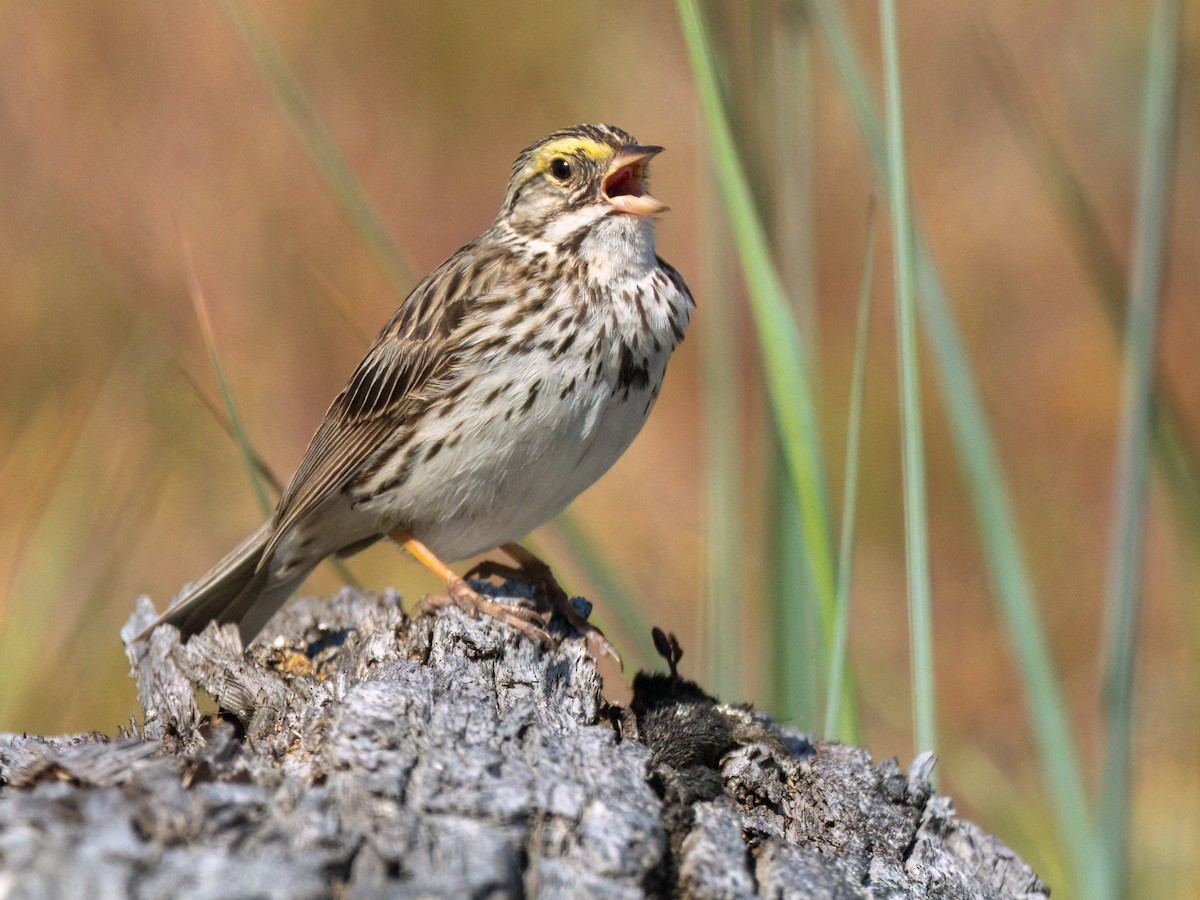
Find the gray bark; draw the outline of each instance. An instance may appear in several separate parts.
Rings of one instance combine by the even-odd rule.
[[[397,597],[344,590],[333,599],[294,601],[244,654],[233,627],[211,628],[184,646],[170,627],[127,649],[145,713],[144,723],[114,738],[94,734],[54,739],[0,734],[0,898],[455,897],[1047,897],[1048,890],[1006,846],[955,815],[950,799],[930,793],[927,758],[902,772],[894,761],[873,763],[866,751],[789,732],[746,708],[720,705],[692,683],[667,675],[638,675],[630,709],[606,708],[595,668],[580,638],[555,619],[556,646],[542,649],[491,620],[473,620],[454,608],[413,621],[403,614]],[[135,634],[154,614],[144,599],[121,634]]]

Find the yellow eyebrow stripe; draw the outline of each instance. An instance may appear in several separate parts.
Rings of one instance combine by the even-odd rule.
[[[536,170],[543,171],[547,169],[552,159],[558,156],[582,156],[597,162],[606,162],[614,156],[615,151],[608,145],[594,140],[582,138],[565,138],[551,142],[538,149],[534,158]]]

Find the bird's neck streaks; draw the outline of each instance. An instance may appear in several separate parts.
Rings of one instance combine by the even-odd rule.
[[[481,310],[470,341],[480,358],[519,360],[531,365],[531,355],[546,355],[558,360],[563,392],[579,384],[609,385],[602,395],[634,398],[656,392],[669,357],[686,332],[692,301],[671,270],[656,257],[654,229],[649,219],[610,213],[597,216],[581,211],[565,216],[563,226],[535,237],[500,225],[495,235],[510,253],[496,301]],[[504,285],[539,286],[534,290],[505,297]]]

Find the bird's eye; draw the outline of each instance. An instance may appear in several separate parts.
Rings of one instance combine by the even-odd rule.
[[[565,181],[570,178],[572,171],[571,163],[564,157],[555,157],[550,164],[550,173],[556,180]]]

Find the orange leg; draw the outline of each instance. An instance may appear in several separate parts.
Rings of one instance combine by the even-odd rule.
[[[519,565],[519,569],[486,560],[474,568],[469,575],[480,577],[499,576],[532,583],[541,589],[553,609],[563,615],[579,633],[586,637],[590,651],[597,660],[601,654],[607,654],[623,668],[623,663],[618,653],[601,631],[581,616],[575,609],[566,593],[558,583],[547,563],[516,542],[504,544],[499,548]]]
[[[418,603],[416,609],[421,612],[429,612],[452,603],[474,617],[481,612],[519,631],[534,640],[543,643],[550,643],[549,636],[542,626],[542,621],[535,611],[496,602],[484,597],[476,592],[423,544],[405,533],[397,532],[390,536],[444,582],[448,594],[427,596]]]

